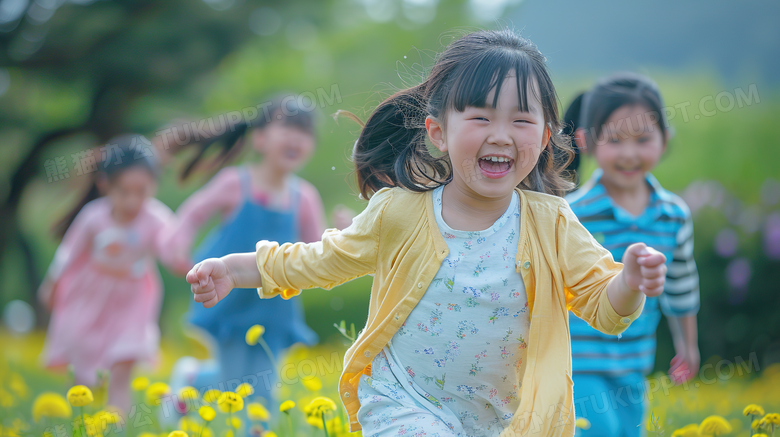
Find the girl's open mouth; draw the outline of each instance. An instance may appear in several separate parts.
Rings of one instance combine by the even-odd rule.
[[[624,176],[627,177],[632,177],[640,173],[641,168],[627,169],[621,168],[617,168],[618,172]]]
[[[506,175],[511,170],[514,163],[513,159],[505,157],[493,156],[486,156],[478,159],[478,164],[481,171],[486,177],[495,179],[496,178],[500,178]]]

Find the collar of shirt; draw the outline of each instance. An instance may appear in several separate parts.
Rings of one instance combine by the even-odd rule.
[[[662,209],[658,207],[660,201],[672,202],[667,191],[663,188],[655,177],[648,171],[645,175],[645,179],[651,189],[650,199],[647,206],[639,216],[634,216],[618,205],[610,198],[610,202],[615,220],[622,223],[631,224],[641,227],[655,221],[662,214]],[[601,182],[603,171],[601,168],[596,168],[593,172],[589,180],[581,187],[587,190],[595,190],[595,195],[603,195],[609,197],[604,186]]]

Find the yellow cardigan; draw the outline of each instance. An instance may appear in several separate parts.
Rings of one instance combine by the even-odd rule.
[[[373,195],[364,211],[355,218],[351,226],[343,230],[327,229],[320,242],[280,244],[263,240],[256,244],[257,265],[262,277],[262,287],[257,289],[261,298],[270,298],[280,294],[288,299],[304,289],[317,287],[328,289],[357,277],[374,274],[366,327],[346,353],[344,367],[339,384],[340,397],[348,413],[352,432],[361,429],[355,417],[360,405],[357,395],[357,377],[390,340],[422,297],[449,251],[435,220],[431,192],[415,193],[399,188],[384,188]],[[600,246],[582,225],[562,198],[517,188],[521,201],[521,226],[515,267],[524,280],[529,306],[530,328],[526,361],[518,370],[517,378],[521,385],[517,412],[501,436],[573,436],[574,420],[568,309],[587,321],[592,327],[609,334],[617,334],[625,330],[641,313],[645,301],[629,316],[619,316],[608,300],[607,285],[622,270],[622,264],[614,261],[609,251]]]

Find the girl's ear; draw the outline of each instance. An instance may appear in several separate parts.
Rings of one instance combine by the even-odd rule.
[[[549,141],[551,137],[551,131],[549,125],[545,125],[544,139],[542,143],[542,150],[546,147],[550,147],[550,151],[552,151],[552,149],[551,145]]]
[[[574,136],[575,142],[581,153],[587,153],[587,142],[585,136],[585,129],[578,128],[575,132]]]
[[[447,152],[447,147],[444,140],[444,133],[442,125],[434,118],[430,116],[427,116],[425,122],[425,126],[428,136],[430,140],[436,148],[442,152]]]

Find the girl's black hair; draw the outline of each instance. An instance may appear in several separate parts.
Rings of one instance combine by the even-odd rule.
[[[98,178],[105,177],[112,183],[119,174],[129,169],[139,167],[148,170],[156,180],[159,176],[159,168],[151,143],[146,137],[136,134],[123,134],[110,139],[99,153],[101,158],[97,163],[87,190],[79,201],[54,227],[55,234],[62,238],[82,208],[89,202],[102,196],[97,185]]]
[[[241,152],[246,141],[246,133],[253,129],[263,129],[276,120],[287,126],[294,127],[314,136],[315,122],[314,101],[310,107],[302,100],[302,96],[290,93],[280,93],[267,102],[257,106],[257,113],[254,118],[242,120],[229,129],[225,129],[225,133],[211,137],[202,141],[187,144],[198,148],[196,154],[185,167],[180,176],[180,180],[185,181],[204,159],[206,153],[211,147],[216,146],[220,147],[218,155],[206,166],[211,169],[220,168]]]
[[[576,128],[581,128],[585,130],[585,137],[588,148],[594,147],[604,139],[600,137],[610,116],[618,109],[626,105],[642,105],[648,110],[643,115],[642,120],[627,120],[630,126],[634,124],[655,124],[661,131],[664,141],[668,140],[669,129],[665,115],[663,100],[658,87],[654,81],[644,75],[628,72],[622,72],[605,78],[596,83],[592,89],[583,94],[581,99],[572,103],[569,110],[579,106],[579,119]]]
[[[573,185],[559,175],[573,155],[568,137],[561,135],[557,95],[546,67],[544,58],[535,45],[509,29],[494,31],[485,30],[467,34],[451,43],[437,58],[427,78],[419,85],[397,92],[382,102],[369,117],[353,149],[353,157],[361,196],[367,198],[383,187],[398,186],[420,193],[452,181],[452,165],[447,155],[433,157],[426,146],[425,118],[429,115],[446,124],[447,110],[463,111],[467,106],[486,107],[489,91],[496,89],[491,104],[495,109],[502,83],[509,73],[515,72],[521,110],[527,111],[529,107],[529,90],[542,104],[544,119],[551,134],[549,145],[542,150],[537,164],[520,186],[526,189],[560,196]]]
[[[574,139],[574,133],[579,126],[579,122],[581,110],[581,104],[584,94],[584,93],[577,95],[565,112],[563,119],[563,127],[562,134],[570,138],[571,147],[574,152],[574,157],[566,168],[569,178],[577,185],[579,180],[577,171],[579,167],[581,158],[581,152]]]

